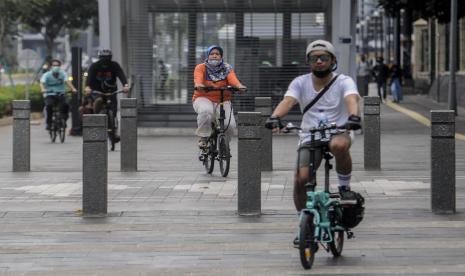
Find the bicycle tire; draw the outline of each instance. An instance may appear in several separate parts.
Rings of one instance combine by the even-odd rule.
[[[59,136],[60,138],[60,142],[63,143],[64,143],[66,135],[66,121],[65,123],[64,119],[60,118],[61,123],[60,124],[58,131]]]
[[[52,144],[53,143],[55,143],[57,136],[57,132],[56,119],[56,115],[54,114],[53,113],[52,118],[49,132]]]
[[[226,138],[223,134],[218,137],[218,160],[219,162],[221,175],[224,177],[227,177],[230,167],[230,157],[231,159],[230,150],[229,143],[228,143]]]
[[[55,130],[52,129],[50,130],[49,131],[50,138],[52,143],[55,143],[57,135]]]
[[[329,248],[331,252],[334,257],[338,257],[341,256],[343,248],[344,242],[344,231],[340,230],[336,231],[332,231],[333,240],[330,244],[329,242]]]
[[[215,153],[216,147],[215,140],[210,137],[209,138],[207,144],[206,153],[203,160],[203,164],[207,173],[210,174],[212,173],[214,169],[215,157]]]
[[[313,265],[317,246],[318,246],[314,239],[314,228],[313,216],[312,214],[304,213],[300,221],[299,230],[299,250],[301,263],[304,269],[311,269],[312,265]]]
[[[110,141],[111,149],[109,150],[114,151],[115,149],[115,135],[116,137],[115,129],[113,112],[112,110],[108,110],[107,113],[107,117],[108,125],[107,129],[108,133],[108,137]]]

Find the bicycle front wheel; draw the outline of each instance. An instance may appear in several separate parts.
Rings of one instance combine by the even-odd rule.
[[[57,129],[56,118],[53,114],[52,121],[50,127],[49,133],[52,144],[53,143],[56,141],[57,135]]]
[[[344,242],[344,231],[340,230],[338,231],[334,231],[332,232],[333,238],[333,240],[330,244],[329,242],[329,247],[332,254],[335,257],[341,256],[343,248]]]
[[[207,143],[207,147],[202,154],[203,154],[203,164],[207,173],[210,174],[213,172],[214,166],[215,156],[216,144],[214,139],[209,138]]]
[[[224,135],[220,135],[218,138],[218,150],[219,148],[218,155],[218,159],[220,167],[220,171],[222,176],[225,177],[228,175],[230,166],[230,157],[231,159],[229,143]]]
[[[304,213],[301,218],[299,232],[299,248],[300,258],[302,266],[306,269],[310,269],[313,264],[315,255],[318,245],[314,239],[314,229],[313,216],[312,214]]]

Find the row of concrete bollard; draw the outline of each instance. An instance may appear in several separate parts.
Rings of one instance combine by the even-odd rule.
[[[97,115],[84,115],[83,120],[83,207],[83,213],[88,216],[91,215],[101,216],[107,214],[108,198],[108,148],[107,125],[107,115],[95,114]],[[135,98],[125,98],[120,99],[121,117],[121,171],[137,171],[137,102]]]
[[[239,112],[238,117],[238,198],[238,215],[260,215],[261,187],[261,171],[272,170],[272,163],[264,167],[263,163],[272,160],[271,133],[264,128],[264,119],[271,115],[271,98],[256,98],[256,112]],[[431,111],[431,208],[434,213],[451,213],[455,212],[455,118],[454,111],[439,111]],[[381,118],[380,98],[364,96],[364,166],[365,170],[381,170]]]
[[[431,207],[433,212],[438,213],[455,213],[456,209],[456,193],[455,189],[456,183],[456,169],[455,138],[455,112],[452,110],[437,110],[431,112],[431,199]]]
[[[434,213],[455,213],[456,209],[456,194],[455,189],[456,183],[455,168],[455,114],[453,110],[431,110],[431,152],[430,156],[431,162],[431,208]],[[379,97],[372,97],[364,96],[364,166],[365,170],[381,170],[381,146],[380,111],[380,101]]]
[[[12,166],[14,172],[25,172],[30,171],[30,100],[15,100],[13,103],[13,149]],[[121,171],[137,171],[137,102],[135,98],[124,98],[120,100],[121,114]],[[86,117],[90,117],[94,116],[99,117],[103,115],[83,115]],[[89,121],[93,128],[94,121]],[[105,129],[106,134],[106,126],[99,126]],[[86,140],[86,136],[82,139]]]
[[[30,171],[30,100],[14,100],[13,103],[13,171],[23,172]]]
[[[271,98],[267,97],[256,98],[256,112],[239,112],[238,117],[238,214],[243,215],[259,215],[261,211],[261,171],[272,171],[272,146],[271,131],[264,128],[264,120],[271,115]],[[453,111],[432,111],[431,144],[431,207],[434,212],[455,212],[455,117]],[[107,154],[106,115],[85,115],[83,125],[84,129],[83,136],[83,171],[83,213],[92,215],[107,214]],[[14,101],[13,106],[14,123],[13,128],[13,171],[30,171],[30,101]],[[380,101],[378,97],[364,97],[364,164],[366,170],[380,170],[381,165],[380,138]],[[136,99],[121,99],[121,171],[137,171],[137,104]]]
[[[91,115],[84,115],[83,120],[83,211],[84,215],[103,215],[107,213],[107,208],[108,182],[107,177],[108,171],[107,116],[102,114],[93,114]],[[13,101],[13,171],[18,172],[25,172],[30,171],[30,101],[26,100]],[[124,98],[120,100],[121,113],[121,171],[137,171],[137,101],[133,98]]]

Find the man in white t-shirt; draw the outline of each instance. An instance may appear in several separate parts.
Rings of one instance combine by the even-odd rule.
[[[309,44],[306,51],[307,61],[310,65],[311,73],[296,77],[290,84],[284,98],[275,109],[272,115],[266,122],[266,127],[271,129],[275,132],[282,128],[281,120],[298,102],[302,111],[318,94],[337,74],[337,78],[323,96],[303,115],[301,128],[306,130],[318,126],[323,115],[329,123],[336,122],[337,126],[345,126],[350,130],[356,130],[361,128],[361,119],[359,115],[359,95],[356,84],[351,77],[333,72],[337,67],[337,61],[334,47],[330,42],[323,40],[317,40]],[[340,192],[350,191],[350,183],[352,167],[352,162],[349,150],[353,136],[350,131],[332,137],[330,144],[330,149],[335,158]],[[309,169],[310,157],[308,147],[301,147],[311,139],[308,135],[301,135],[299,146],[298,170],[295,176],[294,187],[294,203],[298,212],[305,208],[307,198],[305,185],[309,180],[310,173]],[[321,156],[318,156],[317,165],[321,163]]]

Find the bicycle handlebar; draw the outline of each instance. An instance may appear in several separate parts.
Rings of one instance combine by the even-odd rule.
[[[344,126],[337,126],[335,122],[317,127],[314,127],[308,130],[304,130],[297,126],[295,126],[291,123],[289,123],[284,127],[280,130],[284,133],[289,133],[297,131],[300,134],[309,134],[312,142],[320,142],[328,143],[331,139],[332,136],[346,132],[347,128]]]
[[[96,90],[92,90],[92,92],[90,93],[95,94],[107,96],[111,96],[117,94],[125,92],[123,90],[119,90],[112,92],[104,92]]]
[[[200,86],[196,86],[198,87],[194,87],[194,90],[205,92],[216,91],[221,91],[240,92],[248,90],[246,89],[241,89],[237,87],[233,86],[221,86],[217,87],[213,86],[206,86],[202,87]]]
[[[67,94],[71,93],[75,93],[71,90],[68,90],[63,92],[51,90],[44,90],[46,91],[42,93],[48,94],[46,93],[57,93],[62,94],[60,93],[64,94],[69,93]]]
[[[280,130],[284,133],[289,133],[294,131],[298,131],[300,133],[307,133],[314,134],[320,132],[324,132],[327,130],[332,131],[332,134],[337,134],[345,132],[347,130],[346,126],[337,126],[334,122],[329,124],[317,127],[316,128],[314,127],[308,130],[304,130],[300,127],[296,126],[289,122]]]

